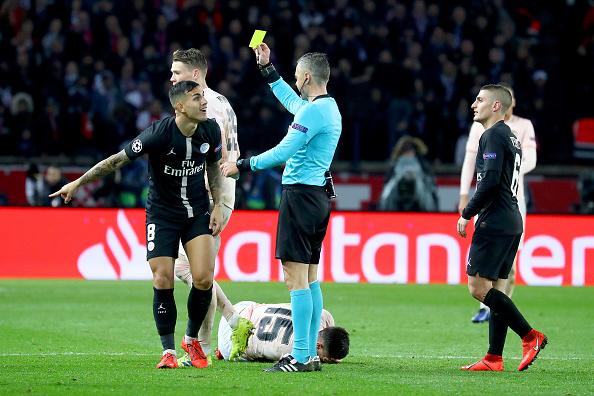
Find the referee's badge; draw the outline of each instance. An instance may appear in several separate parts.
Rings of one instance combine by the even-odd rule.
[[[206,154],[208,151],[210,147],[208,143],[203,143],[200,147],[200,151],[202,154]]]

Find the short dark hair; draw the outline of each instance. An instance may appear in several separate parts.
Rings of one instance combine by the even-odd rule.
[[[311,74],[314,81],[318,84],[324,84],[328,83],[330,75],[330,68],[327,55],[325,53],[315,52],[310,52],[312,53],[307,53],[300,57],[298,61],[297,60],[297,65],[301,65],[303,69]]]
[[[328,327],[320,331],[320,335],[324,348],[328,354],[329,357],[333,359],[342,359],[348,355],[350,342],[349,338],[349,334],[344,328],[333,326],[332,327]]]
[[[511,85],[506,82],[500,82],[496,85],[499,85],[505,88],[511,93],[512,97],[514,96],[514,91]]]
[[[180,62],[188,65],[194,68],[198,68],[202,71],[207,71],[207,60],[205,55],[199,50],[194,48],[191,48],[186,50],[180,49],[175,51],[172,56],[172,62]]]
[[[182,95],[184,95],[195,88],[200,85],[193,81],[181,81],[171,87],[168,93],[169,98],[171,105],[175,107],[176,100]]]
[[[489,84],[481,87],[480,90],[488,91],[492,93],[495,100],[500,101],[502,109],[501,109],[503,114],[508,110],[512,103],[512,96],[509,90],[505,87],[501,85],[497,84]]]

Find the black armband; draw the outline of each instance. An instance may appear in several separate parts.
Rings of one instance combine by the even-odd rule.
[[[259,65],[260,71],[266,82],[270,84],[280,79],[281,78],[279,74],[276,70],[274,66],[270,61],[268,64],[264,65]]]
[[[251,171],[250,160],[251,157],[247,157],[249,158],[241,159],[241,158],[236,161],[236,165],[240,173]]]

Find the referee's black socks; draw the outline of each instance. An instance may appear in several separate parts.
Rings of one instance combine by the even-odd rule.
[[[168,349],[175,350],[174,336],[177,313],[174,297],[174,289],[158,289],[154,288],[153,308],[153,312],[156,325],[162,344],[164,350]]]
[[[186,331],[186,335],[190,337],[196,338],[199,330],[207,313],[212,297],[212,286],[206,290],[196,289],[193,284],[188,297],[187,305],[188,315],[188,322]]]
[[[511,329],[521,337],[523,337],[528,334],[531,329],[532,329],[528,323],[510,298],[502,292],[494,288],[491,288],[485,297],[483,302],[493,311],[497,312]]]

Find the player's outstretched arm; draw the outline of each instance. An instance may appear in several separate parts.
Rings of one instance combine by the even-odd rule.
[[[65,204],[69,202],[76,191],[79,187],[99,179],[115,171],[131,161],[123,149],[119,152],[99,162],[79,178],[63,186],[60,190],[49,195],[51,197],[61,196],[64,200]]]
[[[209,227],[212,231],[213,236],[219,235],[225,226],[224,215],[222,209],[224,195],[223,180],[223,176],[219,167],[219,162],[214,162],[212,163],[207,163],[207,171],[208,181],[214,204],[214,207],[211,214]]]

